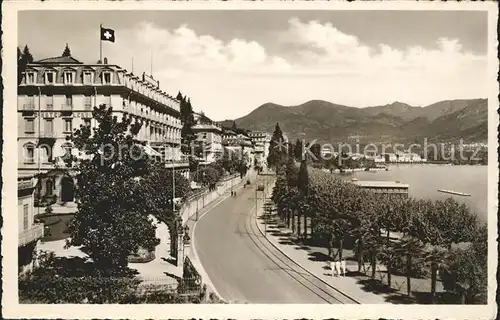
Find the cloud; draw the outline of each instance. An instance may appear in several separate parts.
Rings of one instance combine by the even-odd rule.
[[[321,23],[317,21],[303,21],[292,17],[279,33],[273,32],[274,38],[264,39],[260,43],[251,39],[235,38],[223,41],[212,35],[199,34],[187,25],[182,25],[175,29],[165,29],[149,22],[143,23],[127,32],[122,32],[116,44],[105,50],[115,51],[109,56],[118,57],[120,65],[129,65],[130,57],[134,58],[135,70],[150,70],[151,51],[154,53],[154,76],[159,79],[163,89],[174,95],[179,90],[190,96],[196,110],[203,110],[209,116],[217,120],[242,116],[262,104],[270,101],[286,105],[298,104],[313,99],[322,99],[353,106],[364,106],[382,104],[397,100],[416,105],[423,105],[447,99],[485,96],[487,65],[486,57],[465,51],[459,39],[437,38],[433,48],[416,45],[405,48],[396,48],[384,43],[370,47],[354,35],[347,34],[338,29],[331,23]],[[271,52],[270,42],[275,43]]]
[[[141,47],[151,48],[155,51],[155,55],[159,55],[164,59],[173,63],[185,69],[197,72],[208,72],[251,73],[269,72],[269,70],[277,71],[288,67],[287,63],[283,58],[269,55],[263,46],[256,42],[237,38],[224,42],[209,35],[199,35],[185,24],[173,30],[162,29],[151,23],[142,23],[136,30],[135,38]]]

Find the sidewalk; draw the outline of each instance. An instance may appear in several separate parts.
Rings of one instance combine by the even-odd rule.
[[[256,217],[256,223],[261,233],[265,235],[264,230],[267,230],[267,240],[272,244],[280,251],[294,261],[304,269],[318,278],[327,284],[345,293],[362,304],[388,304],[388,295],[381,293],[374,293],[364,289],[364,285],[359,283],[357,279],[348,275],[344,276],[332,276],[330,268],[327,262],[327,256],[319,250],[314,249],[321,249],[303,245],[295,240],[291,230],[276,221],[269,223],[265,226],[263,214],[265,210],[261,207],[258,211],[258,217]],[[353,272],[357,272],[357,262],[353,261],[346,261],[347,265],[347,270],[346,274]],[[273,183],[269,185],[267,198],[269,198],[273,188]]]

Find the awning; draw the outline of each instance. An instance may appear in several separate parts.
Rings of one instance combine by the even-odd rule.
[[[144,148],[145,153],[150,156],[154,156],[161,157],[161,154],[160,153],[156,151],[148,145],[145,145]]]

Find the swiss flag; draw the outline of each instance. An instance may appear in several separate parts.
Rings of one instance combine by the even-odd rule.
[[[114,43],[115,41],[115,32],[113,29],[105,28],[101,27],[100,31],[101,41],[109,41]]]

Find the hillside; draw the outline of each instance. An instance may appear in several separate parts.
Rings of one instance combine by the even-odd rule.
[[[440,139],[449,139],[458,138],[464,135],[464,139],[485,140],[487,136],[487,99],[472,99],[470,100],[454,100],[442,101],[423,107],[414,107],[401,102],[395,102],[387,105],[363,108],[356,108],[332,103],[320,100],[312,100],[297,106],[282,106],[271,102],[260,106],[244,117],[235,120],[238,127],[254,130],[273,131],[276,123],[279,122],[282,129],[292,140],[305,136],[309,139],[316,139],[320,142],[332,142],[345,141],[350,136],[364,136],[363,140],[376,141],[380,139],[404,140],[424,137]],[[231,127],[233,121],[227,121],[222,123]]]

